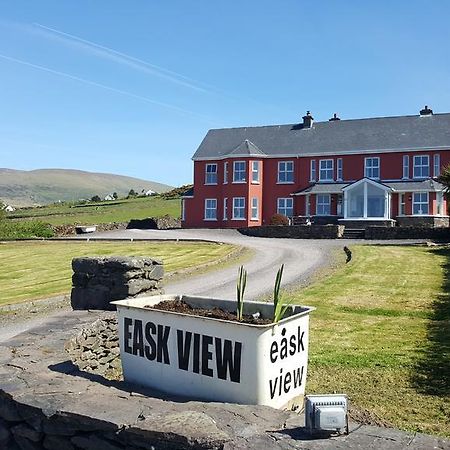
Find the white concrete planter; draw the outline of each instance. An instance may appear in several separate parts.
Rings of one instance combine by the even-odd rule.
[[[119,325],[120,346],[123,371],[125,380],[174,394],[216,401],[267,405],[277,408],[291,406],[299,396],[303,400],[307,372],[309,314],[313,307],[294,306],[278,324],[254,325],[145,308],[144,305],[154,305],[164,300],[181,299],[192,306],[206,308],[215,306],[230,311],[235,311],[236,301],[197,297],[159,295],[111,302],[117,306]],[[269,303],[245,302],[244,314],[260,312],[262,318],[272,318],[273,305]]]

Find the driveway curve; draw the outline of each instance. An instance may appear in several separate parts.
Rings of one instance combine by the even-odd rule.
[[[299,284],[304,284],[316,270],[330,264],[332,260],[333,249],[344,245],[341,241],[333,240],[313,240],[260,238],[245,236],[234,230],[188,229],[166,230],[137,230],[133,229],[90,234],[84,238],[95,239],[171,240],[206,241],[227,243],[242,246],[252,250],[252,258],[244,264],[248,274],[246,296],[247,300],[256,300],[260,297],[272,291],[276,273],[281,264],[285,265],[282,284],[283,287]],[[210,271],[203,272],[197,276],[191,275],[185,279],[168,283],[165,287],[166,293],[211,296],[217,298],[235,298],[238,262]]]

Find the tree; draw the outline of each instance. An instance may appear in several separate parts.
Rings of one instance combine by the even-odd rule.
[[[118,196],[117,192],[114,192],[112,195],[115,200],[119,199],[118,198]]]
[[[441,174],[438,178],[438,181],[445,186],[445,189],[447,196],[450,192],[450,164],[443,168]]]
[[[128,198],[137,196],[137,193],[133,190],[135,189],[130,189],[129,193],[128,194]]]
[[[100,202],[101,200],[101,199],[98,195],[94,195],[91,199],[92,202]]]

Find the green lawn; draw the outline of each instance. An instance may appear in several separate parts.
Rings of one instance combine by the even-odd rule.
[[[166,273],[187,269],[192,269],[224,259],[235,251],[236,247],[230,245],[206,243],[148,243],[136,242],[124,243],[72,242],[59,242],[44,241],[40,242],[28,242],[0,243],[0,305],[66,293],[70,293],[72,272],[71,265],[72,258],[80,256],[119,255],[147,256],[162,259]]]
[[[55,225],[72,224],[93,224],[119,222],[127,222],[131,219],[142,219],[148,217],[159,217],[167,214],[173,217],[179,217],[181,214],[181,203],[180,199],[170,199],[166,200],[158,196],[150,196],[152,197],[125,199],[74,206],[69,204],[51,205],[37,208],[21,209],[7,215],[12,219],[35,219]]]
[[[311,314],[310,361],[307,393],[345,392],[350,396],[355,417],[368,419],[374,423],[384,423],[404,429],[450,436],[450,250],[420,247],[374,246],[354,246],[353,260],[346,266],[343,260],[341,267],[329,277],[294,294],[295,302],[313,306],[318,309]]]

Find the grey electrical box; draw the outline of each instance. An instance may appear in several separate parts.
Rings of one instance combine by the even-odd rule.
[[[329,395],[307,395],[305,399],[305,424],[311,433],[315,430],[324,430],[337,431],[341,432],[344,428],[348,435],[348,397],[344,394],[331,394]]]

